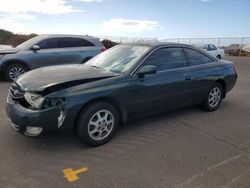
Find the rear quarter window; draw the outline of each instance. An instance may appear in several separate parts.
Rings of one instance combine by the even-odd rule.
[[[185,53],[189,62],[191,66],[196,65],[200,65],[204,64],[211,63],[214,61],[207,56],[197,51],[192,49],[184,48]]]

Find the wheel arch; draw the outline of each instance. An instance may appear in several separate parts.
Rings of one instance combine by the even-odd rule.
[[[9,66],[12,64],[17,64],[19,63],[26,67],[28,71],[32,69],[31,68],[28,64],[28,63],[22,60],[18,59],[11,59],[9,60],[3,61],[2,66],[1,64],[2,68],[1,73],[2,73],[0,79],[5,80],[5,74],[8,67]]]
[[[223,98],[227,97],[226,96],[226,82],[222,79],[218,79],[218,81],[217,79],[215,83],[219,83],[222,87],[223,91]]]
[[[119,103],[119,101],[112,97],[106,96],[102,97],[99,97],[89,101],[81,107],[81,108],[78,112],[76,116],[76,118],[74,124],[74,130],[76,130],[77,121],[78,121],[80,114],[84,111],[91,105],[98,102],[107,102],[111,104],[117,109],[120,119],[120,123],[125,124],[127,123],[127,112],[125,108]]]
[[[5,72],[8,66],[12,64],[19,63],[20,63],[28,68],[28,70],[31,70],[31,68],[28,64],[28,63],[22,60],[18,59],[10,59],[12,60],[8,60],[3,63],[4,68],[4,72]]]
[[[216,57],[219,59],[222,59],[221,53],[220,55],[219,53]]]

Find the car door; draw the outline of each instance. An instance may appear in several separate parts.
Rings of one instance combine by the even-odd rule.
[[[143,78],[138,78],[136,72],[133,75],[133,86],[131,92],[131,96],[133,100],[130,111],[132,116],[134,115],[138,116],[143,115],[159,112],[178,107],[184,105],[188,104],[191,100],[191,94],[192,88],[188,87],[190,86],[191,72],[187,64],[182,48],[173,48],[167,47],[155,50],[152,54],[147,57],[138,70],[144,66],[148,65],[152,65],[156,66],[157,72],[151,75],[147,75]]]
[[[66,64],[81,63],[88,57],[92,57],[96,55],[96,50],[95,45],[86,40],[81,38],[67,37],[62,37],[58,39],[58,43],[59,47],[58,51],[60,55],[60,61],[62,64]]]
[[[192,95],[192,99],[193,103],[198,103],[202,102],[204,98],[205,98],[213,84],[216,77],[217,78],[220,74],[221,76],[221,71],[223,71],[222,67],[218,65],[217,61],[214,60],[202,53],[193,49],[189,48],[184,48],[184,51],[186,55],[188,62],[190,66],[190,69],[192,73],[192,86],[193,90]]]
[[[57,46],[57,38],[48,38],[50,39],[45,39],[36,44],[38,47],[39,45],[39,49],[36,50],[30,49],[29,52],[25,58],[26,58],[30,65],[32,69],[41,67],[55,65],[60,63]]]

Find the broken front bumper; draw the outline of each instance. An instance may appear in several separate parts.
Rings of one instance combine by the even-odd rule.
[[[41,132],[39,134],[39,132],[37,128],[42,128],[42,131],[45,132],[55,130],[59,129],[58,128],[58,118],[60,115],[60,108],[57,106],[42,110],[31,110],[24,107],[18,103],[12,100],[9,100],[6,105],[6,111],[11,123],[12,127],[17,131],[21,133],[25,134],[29,136],[38,136]],[[38,135],[29,133],[33,131],[32,130],[38,133]]]

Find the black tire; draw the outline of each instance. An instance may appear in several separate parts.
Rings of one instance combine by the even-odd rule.
[[[102,145],[110,141],[117,131],[117,130],[119,126],[119,115],[117,110],[112,104],[105,102],[98,102],[89,106],[79,114],[78,121],[77,120],[76,130],[79,137],[84,143],[90,146],[94,147]],[[112,125],[113,125],[111,130],[110,128],[110,133],[105,136],[108,136],[100,140],[97,140],[93,138],[96,135],[92,134],[92,138],[89,132],[90,126],[89,124],[91,119],[94,118],[96,113],[102,112],[103,111],[107,111],[107,112],[112,114],[113,121]],[[97,125],[98,129],[102,126],[108,126],[106,125]],[[97,131],[99,130],[96,131],[97,135],[101,135],[103,134]],[[97,118],[97,120],[96,121],[100,123]]]
[[[220,59],[221,59],[221,55],[217,55],[217,58]]]
[[[23,70],[22,71],[21,75],[22,74],[28,71],[28,68],[24,65],[20,63],[13,63],[9,65],[8,65],[6,69],[4,75],[5,73],[5,79],[6,81],[10,81],[11,82],[15,80],[16,79],[12,79],[14,78],[10,76],[12,75],[10,75],[12,70],[15,68],[19,70]]]
[[[215,83],[211,89],[209,91],[207,95],[205,100],[204,101],[202,105],[203,109],[209,112],[215,111],[219,106],[222,100],[223,96],[223,88],[221,84],[219,83]],[[209,100],[211,96],[211,94],[210,96],[211,92],[215,90],[216,87],[219,91],[220,93],[219,100],[218,97],[216,101],[217,101],[216,103],[215,101],[213,106],[211,103],[213,103],[213,102],[209,102]]]

